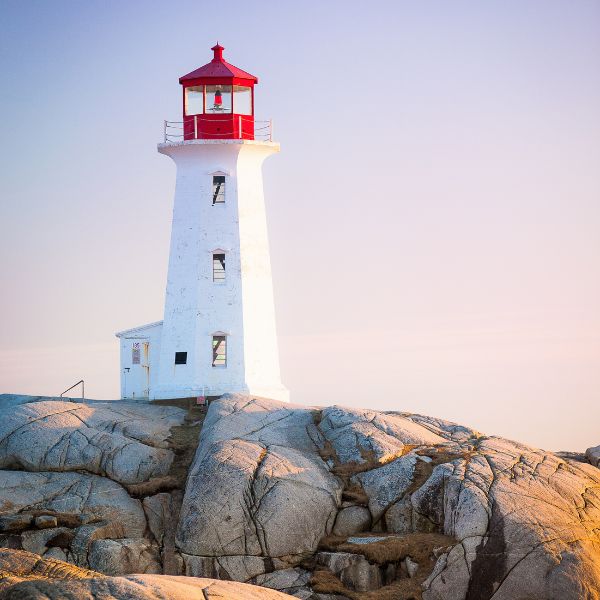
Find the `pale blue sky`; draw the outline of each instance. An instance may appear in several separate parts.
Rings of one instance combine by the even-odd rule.
[[[258,76],[257,117],[272,118],[283,151],[264,166],[283,377],[296,403],[343,404],[432,414],[551,449],[580,449],[600,443],[600,56],[600,2],[579,0],[434,2],[88,2],[0,0],[1,204],[0,391],[55,394],[83,376],[91,397],[116,397],[118,390],[118,346],[114,331],[162,318],[174,178],[174,165],[155,151],[164,119],[178,120],[181,106],[178,77],[207,62],[218,38],[229,61]]]

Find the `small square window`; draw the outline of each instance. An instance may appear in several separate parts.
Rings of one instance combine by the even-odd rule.
[[[223,203],[225,202],[225,176],[221,175],[213,175],[212,195],[213,201],[212,200],[213,205]]]
[[[227,359],[226,336],[222,335],[215,335],[212,339],[213,356],[212,365],[214,367],[226,367],[227,363]]]
[[[214,253],[213,256],[213,282],[218,283],[225,283],[225,253]]]
[[[175,355],[175,363],[176,365],[185,364],[187,363],[187,352],[176,352]]]

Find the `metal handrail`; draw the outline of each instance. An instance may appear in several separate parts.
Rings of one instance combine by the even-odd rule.
[[[86,399],[85,398],[85,393],[84,380],[82,379],[70,387],[60,394],[61,399],[68,391],[69,391],[77,386],[81,384],[82,386],[82,400]]]
[[[211,132],[209,139],[221,138],[232,139],[245,139],[242,124],[252,121],[254,128],[254,139],[272,142],[273,138],[273,124],[272,119],[268,120],[256,120],[251,116],[239,115],[235,115],[238,120],[238,127],[237,131],[232,127],[230,131],[217,133]],[[178,142],[184,140],[186,135],[183,121],[170,121],[164,120],[164,142]],[[204,120],[206,122],[225,121],[232,123],[234,115],[232,117],[224,119],[204,119],[204,115],[194,115],[193,126],[193,135],[190,139],[204,139],[203,134],[199,127]]]

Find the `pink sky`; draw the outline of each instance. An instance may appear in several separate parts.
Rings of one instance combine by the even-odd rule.
[[[113,332],[162,318],[174,180],[174,165],[156,152],[163,120],[180,118],[179,76],[207,62],[216,38],[226,47],[225,58],[259,76],[257,117],[273,118],[282,153],[265,163],[265,182],[283,375],[295,403],[361,406],[434,415],[549,449],[582,450],[600,441],[600,4],[585,1],[461,2],[336,2],[307,4],[229,2],[226,27],[203,2],[139,3],[9,2],[0,7],[0,99],[4,116],[0,190],[1,266],[0,392],[54,395],[83,377],[90,397],[115,398],[118,393],[118,344]]]

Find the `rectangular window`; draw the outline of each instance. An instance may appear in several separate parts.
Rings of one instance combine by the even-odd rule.
[[[202,114],[204,110],[204,91],[203,86],[194,86],[185,88],[185,115],[195,115]]]
[[[225,254],[221,253],[214,253],[213,256],[213,282],[218,283],[225,283]]]
[[[233,86],[234,101],[233,110],[235,114],[248,115],[252,115],[252,91],[250,87],[240,86]]]
[[[177,365],[186,364],[187,362],[187,352],[176,352],[175,355],[175,364]]]
[[[205,108],[205,113],[212,114],[232,113],[232,86],[226,85],[206,85]]]
[[[225,202],[225,176],[218,175],[213,176],[212,194],[213,202],[212,200],[213,205]]]
[[[227,362],[226,341],[226,336],[222,335],[215,335],[212,339],[213,356],[212,365],[214,367],[226,367]]]
[[[135,342],[132,346],[132,363],[133,365],[138,364],[140,364],[140,344],[139,342]]]

